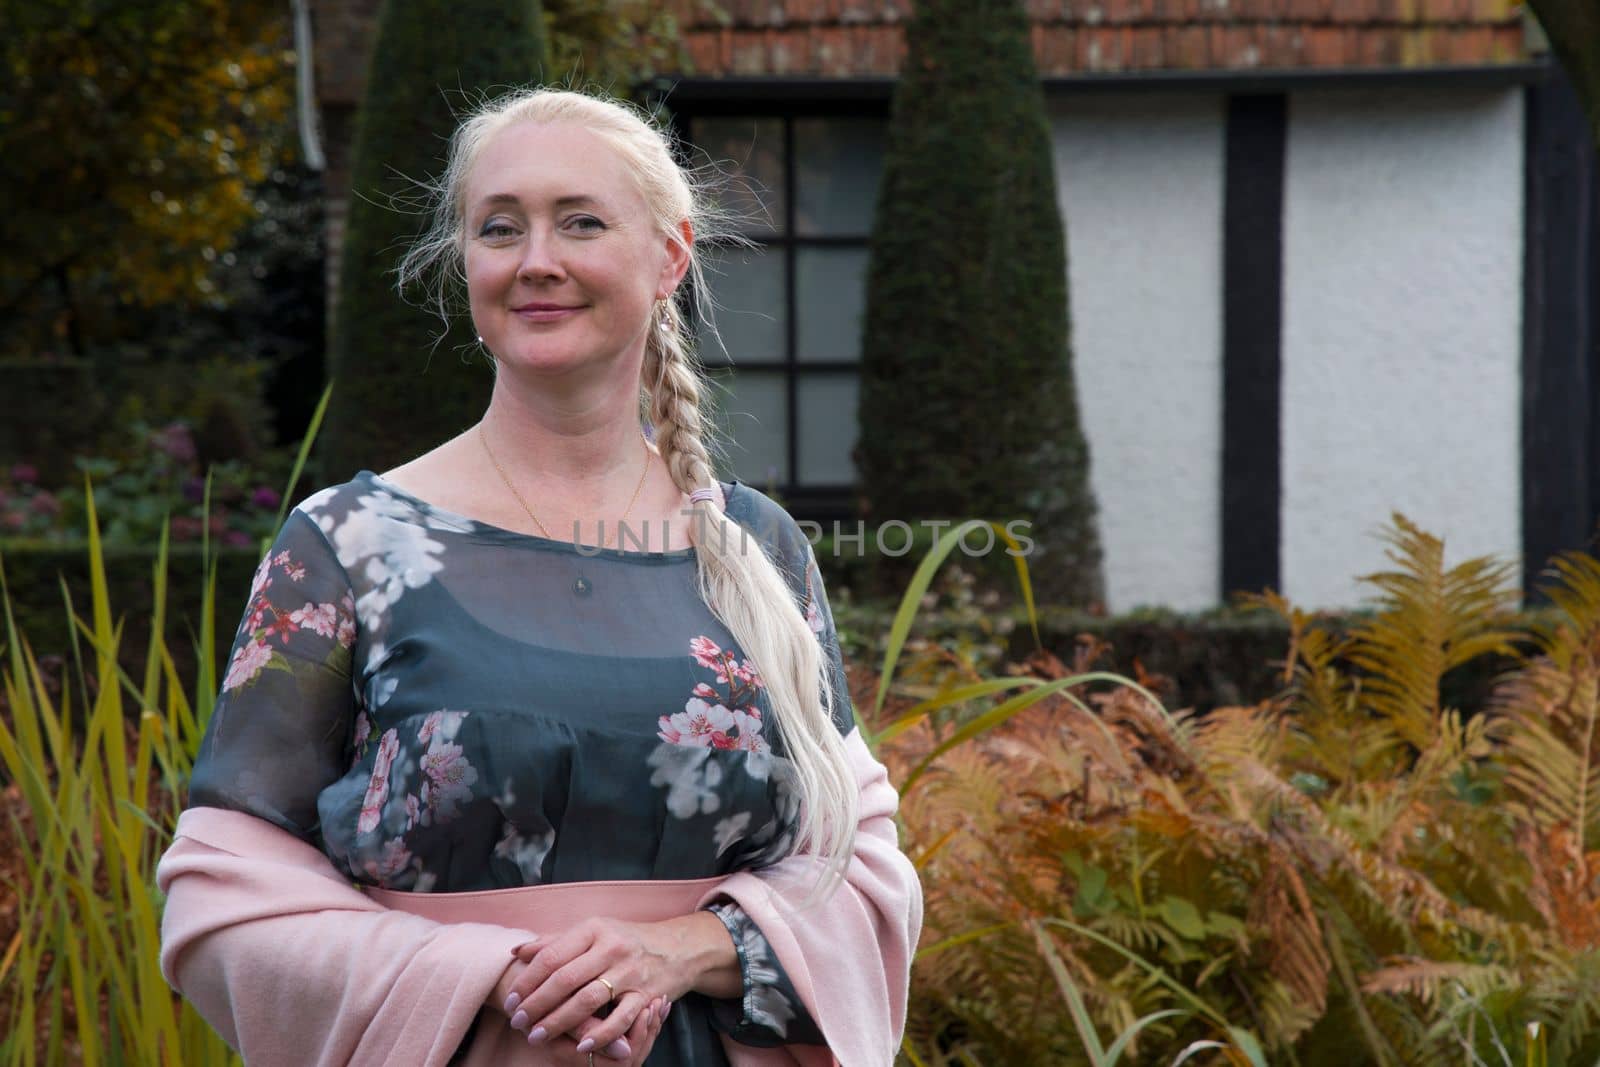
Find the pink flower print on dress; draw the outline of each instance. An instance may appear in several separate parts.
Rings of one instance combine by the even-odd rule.
[[[764,684],[756,667],[748,659],[734,664],[733,673],[737,681],[755,688],[764,688]]]
[[[406,829],[411,830],[421,819],[421,805],[417,795],[407,795],[405,802],[407,817]]]
[[[721,648],[708,637],[701,635],[690,639],[690,652],[700,666],[715,670],[721,671],[726,657]],[[719,681],[726,681],[725,677],[719,676]]]
[[[432,788],[428,794],[430,805],[442,819],[453,817],[456,813],[455,805],[459,801],[471,800],[471,786],[477,779],[477,773],[465,757],[461,746],[443,741],[441,736],[435,735],[430,750],[422,757],[421,766]]]
[[[264,639],[275,638],[281,641],[297,632],[301,628],[291,614],[281,613],[276,615],[272,623],[268,624],[262,631],[260,636]]]
[[[445,717],[448,713],[442,709],[431,713],[426,717],[418,733],[418,740],[425,744],[429,743],[444,723]]]
[[[362,867],[373,880],[381,883],[386,882],[407,867],[412,859],[412,853],[405,847],[403,838],[396,836],[385,842],[382,854],[377,861],[368,859]]]
[[[760,734],[762,727],[762,721],[759,709],[752,705],[744,708],[733,709],[732,714],[740,735]]]
[[[761,735],[762,721],[759,709],[752,705],[747,707],[734,709],[732,715],[737,725],[738,733],[735,744],[731,747],[748,752],[764,753],[768,751],[768,745],[765,738]]]
[[[228,671],[222,684],[222,690],[226,692],[236,688],[254,679],[273,657],[272,649],[262,640],[257,638],[249,641],[239,647],[234,654]]]
[[[330,638],[334,637],[338,623],[338,614],[336,606],[330,602],[319,605],[308,602],[303,607],[290,614],[289,619],[299,627],[309,629],[322,636]]]
[[[377,748],[374,767],[364,799],[357,826],[358,833],[367,833],[377,828],[387,796],[389,785],[388,781],[394,758],[398,753],[399,745],[397,731],[391,727],[382,737]]]
[[[355,604],[353,594],[347,591],[340,600],[337,633],[337,638],[341,646],[348,649],[353,646],[356,636]]]
[[[371,722],[364,711],[358,711],[354,727],[353,746],[359,753],[371,732]]]
[[[262,559],[253,577],[250,595],[252,601],[270,586],[270,569],[272,565],[272,557],[268,556]]]
[[[670,743],[694,747],[731,748],[727,732],[735,727],[734,715],[729,709],[719,704],[712,704],[695,696],[687,702],[684,711],[670,716],[662,716],[658,721],[660,738]]]
[[[738,661],[733,654],[723,649],[708,637],[702,635],[690,639],[690,653],[699,665],[716,672],[716,682],[724,684],[735,682],[760,688],[762,683],[754,666],[748,661]],[[718,694],[702,682],[695,690],[696,695],[713,697]]]
[[[704,699],[708,698],[713,699],[717,697],[717,691],[707,683],[702,682],[696,684],[691,695]]]

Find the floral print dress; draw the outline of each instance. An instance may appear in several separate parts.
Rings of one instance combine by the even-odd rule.
[[[315,845],[355,882],[414,892],[451,892],[594,880],[700,878],[774,864],[793,848],[794,781],[759,673],[699,597],[695,549],[597,549],[506,530],[433,507],[367,470],[350,481],[316,493],[294,509],[257,572],[191,782],[190,803],[253,813]],[[721,1001],[691,993],[674,1011],[648,1060],[650,1067],[725,1065],[719,1031],[747,1044],[822,1043],[821,1035],[755,922],[726,899],[710,907],[730,931],[745,979],[743,997]],[[758,489],[724,482],[727,515],[778,565],[825,652],[835,727],[844,735],[855,727],[837,640],[813,551],[791,516]]]

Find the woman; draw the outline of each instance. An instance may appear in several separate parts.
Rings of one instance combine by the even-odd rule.
[[[172,847],[162,860],[164,974],[252,1064],[560,1064],[890,1064],[898,1043],[922,902],[914,871],[895,844],[895,794],[856,731],[832,619],[811,547],[783,508],[749,486],[714,481],[700,406],[701,379],[684,341],[679,284],[699,271],[694,239],[712,220],[663,136],[624,106],[574,93],[532,89],[486,104],[456,132],[430,230],[404,260],[400,284],[430,276],[442,311],[448,278],[464,279],[472,319],[496,370],[492,398],[480,424],[399,468],[324,489],[296,507],[258,571]]]

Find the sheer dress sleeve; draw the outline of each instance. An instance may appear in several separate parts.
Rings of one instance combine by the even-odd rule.
[[[708,906],[727,929],[738,956],[744,989],[739,999],[712,1000],[712,1025],[740,1043],[761,1048],[787,1044],[824,1045],[826,1041],[758,924],[736,903],[724,899]],[[855,728],[853,707],[837,633],[814,552],[796,526],[780,564],[788,576],[811,631],[821,643],[830,684],[832,719],[842,736]]]
[[[316,523],[299,509],[292,512],[257,569],[190,783],[189,805],[226,808],[255,815],[319,847],[318,793],[346,771],[357,700],[351,681],[352,650],[358,633],[351,582]]]

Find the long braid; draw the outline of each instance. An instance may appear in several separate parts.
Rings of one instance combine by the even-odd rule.
[[[700,595],[759,668],[775,711],[778,728],[800,800],[827,797],[826,803],[802,803],[797,846],[820,853],[825,864],[814,890],[819,894],[842,869],[852,846],[857,814],[857,791],[847,766],[843,743],[832,721],[832,693],[821,648],[778,570],[759,548],[750,552],[747,534],[726,516],[720,504],[702,500],[693,505],[691,532],[696,541]],[[675,485],[684,493],[716,484],[704,436],[705,421],[700,402],[703,378],[683,338],[681,317],[669,301],[665,329],[651,328],[641,379],[651,384],[650,417],[659,451]]]
[[[655,429],[655,441],[674,484],[686,494],[699,487],[712,487],[714,481],[712,461],[704,442],[705,427],[701,404],[700,374],[691,365],[692,357],[683,340],[681,317],[673,300],[664,302],[665,329],[658,326],[651,330],[641,377],[649,383],[649,420]]]

